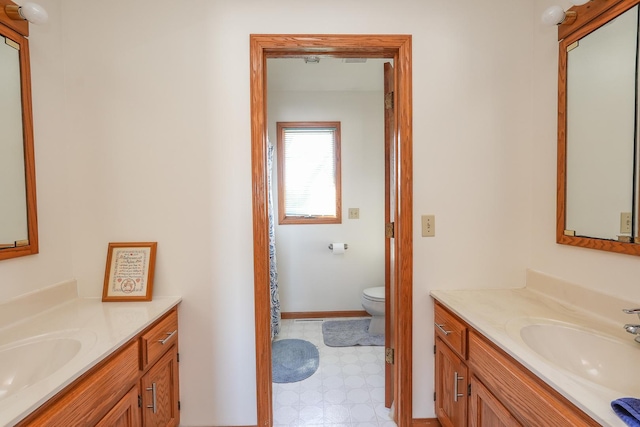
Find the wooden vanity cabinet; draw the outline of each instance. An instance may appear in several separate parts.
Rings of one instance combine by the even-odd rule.
[[[118,427],[174,427],[179,425],[178,328],[176,307],[89,371],[64,389],[19,423],[19,427],[33,426],[44,427],[77,426]]]
[[[134,386],[96,425],[95,427],[139,427],[141,424],[141,417],[139,405],[139,386]]]
[[[471,427],[518,427],[522,426],[509,412],[500,402],[476,377],[472,375],[470,381],[469,412],[468,425]]]
[[[167,351],[161,359],[153,365],[145,375],[141,379],[142,412],[143,414],[144,426],[174,426],[178,425],[179,414],[178,410],[178,389],[177,374],[178,372],[177,349],[174,345],[171,350]]]
[[[600,425],[522,365],[436,301],[435,306],[435,390],[436,414],[443,427],[513,427],[518,426],[595,427]],[[462,386],[468,387],[462,397]],[[458,390],[458,401],[453,397]],[[458,380],[462,372],[465,379]],[[465,404],[459,404],[462,399]]]
[[[141,367],[144,373],[141,379],[141,401],[143,426],[177,426],[179,422],[178,357],[177,343],[178,339],[178,330],[177,315],[169,315],[148,329],[141,337],[142,348],[141,361]]]
[[[438,337],[436,337],[435,351],[436,379],[435,383],[436,385],[435,397],[436,407],[436,414],[443,427],[450,427],[465,426],[467,418],[467,408],[468,370],[466,365],[462,359],[456,354]]]
[[[468,369],[465,362],[466,358],[467,329],[465,324],[445,310],[436,310],[435,317],[435,329],[436,333],[435,346],[435,371],[436,377],[435,381],[436,389],[435,394],[436,414],[443,427],[451,427],[466,426],[468,401],[467,397],[469,381]]]

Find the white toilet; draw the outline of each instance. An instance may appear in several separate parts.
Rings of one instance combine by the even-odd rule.
[[[364,289],[362,294],[361,301],[362,306],[372,317],[369,329],[369,334],[376,335],[382,335],[385,331],[385,289],[384,285],[379,287],[373,287]]]

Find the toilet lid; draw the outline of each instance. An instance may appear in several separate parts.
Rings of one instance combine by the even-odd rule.
[[[377,300],[384,301],[385,297],[385,289],[384,285],[379,287],[375,287],[367,288],[363,290],[363,295],[367,298],[371,300]]]

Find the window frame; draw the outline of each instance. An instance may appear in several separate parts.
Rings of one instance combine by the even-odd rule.
[[[297,121],[295,122],[277,122],[277,162],[278,184],[278,210],[279,224],[283,225],[290,224],[342,224],[342,218],[341,167],[341,122],[337,121]],[[285,168],[286,170],[284,147],[285,135],[286,129],[333,129],[334,139],[334,171],[336,214],[335,216],[323,215],[325,216],[298,216],[286,215],[285,208],[286,199],[285,182]]]

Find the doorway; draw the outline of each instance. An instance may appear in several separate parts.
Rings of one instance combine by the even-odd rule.
[[[411,36],[401,35],[368,36],[364,35],[251,35],[250,40],[253,215],[254,247],[254,276],[256,355],[257,415],[259,427],[273,425],[272,403],[270,309],[268,229],[266,163],[267,150],[266,59],[301,57],[309,55],[345,58],[391,58],[396,65],[394,73],[394,128],[395,140],[391,151],[394,161],[394,211],[395,225],[393,233],[394,246],[391,255],[392,273],[395,287],[391,300],[394,323],[391,332],[395,339],[393,367],[393,398],[396,414],[395,419],[399,427],[409,427],[412,419],[412,347],[411,343],[412,325],[412,110],[411,87]]]

